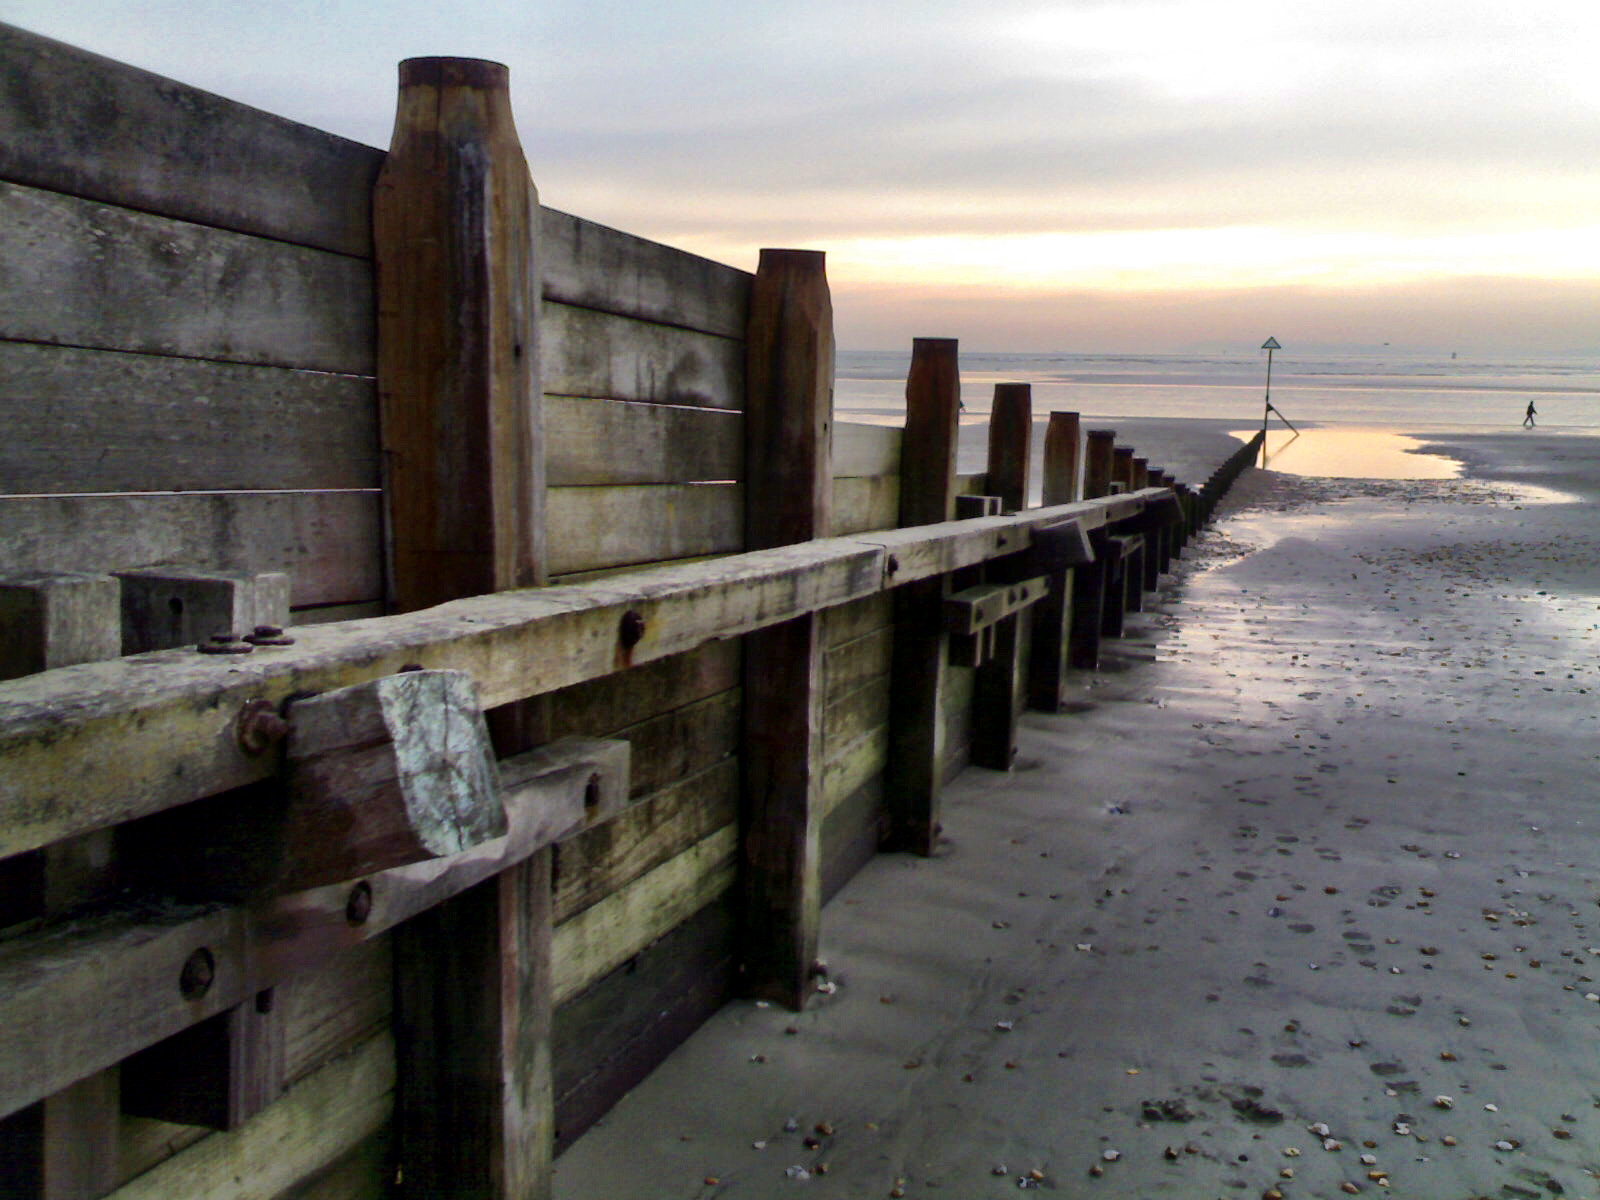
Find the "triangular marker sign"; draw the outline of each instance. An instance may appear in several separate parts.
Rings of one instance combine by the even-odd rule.
[[[1270,336],[1267,340],[1261,347],[1261,349],[1268,350],[1274,350],[1282,348],[1275,338]]]

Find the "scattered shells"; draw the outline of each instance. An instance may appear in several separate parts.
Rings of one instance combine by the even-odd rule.
[[[1484,1111],[1493,1112],[1499,1112],[1499,1109],[1497,1105],[1492,1103],[1486,1103],[1483,1105]]]
[[[1494,1148],[1499,1151],[1506,1152],[1516,1150],[1517,1146],[1512,1140],[1501,1139],[1494,1142]]]

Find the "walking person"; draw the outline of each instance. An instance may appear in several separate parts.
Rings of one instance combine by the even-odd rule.
[[[1523,423],[1523,428],[1530,428],[1535,427],[1535,421],[1536,409],[1533,401],[1529,401]]]

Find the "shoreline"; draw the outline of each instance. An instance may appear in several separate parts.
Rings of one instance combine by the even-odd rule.
[[[732,1002],[557,1162],[557,1197],[1003,1196],[1038,1184],[1066,1197],[1330,1196],[1350,1188],[1410,1196],[1597,1194],[1600,1069],[1592,1050],[1600,1016],[1600,826],[1591,813],[1600,679],[1600,541],[1587,503],[1531,500],[1523,485],[1600,498],[1600,440],[1511,433],[1438,437],[1467,467],[1463,478],[1426,481],[1323,479],[1249,470],[1101,672],[1080,677],[1074,712],[1026,717],[1021,760],[1010,774],[969,769],[946,788],[946,839],[933,859],[880,855],[824,910],[823,949],[836,990],[798,1014]]]

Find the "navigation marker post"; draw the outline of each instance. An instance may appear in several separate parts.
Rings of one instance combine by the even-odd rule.
[[[1266,437],[1269,416],[1276,412],[1280,419],[1298,436],[1298,430],[1273,405],[1270,398],[1270,390],[1273,352],[1282,348],[1274,336],[1269,336],[1260,348],[1268,352],[1265,402],[1262,432],[1262,466],[1266,465],[1267,454]]]

